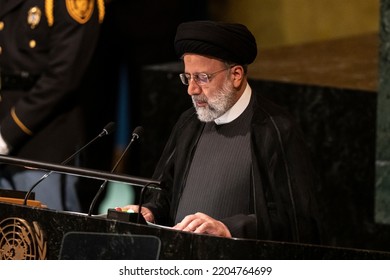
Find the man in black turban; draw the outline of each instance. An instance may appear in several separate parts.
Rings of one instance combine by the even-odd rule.
[[[156,180],[161,180],[166,190],[151,197],[142,209],[143,216],[150,222],[171,226],[178,230],[227,237],[251,238],[308,243],[319,243],[316,203],[312,192],[314,185],[312,167],[301,131],[289,115],[279,107],[252,90],[247,81],[247,65],[253,62],[257,54],[256,39],[244,25],[205,21],[183,23],[178,27],[174,45],[178,55],[184,62],[184,73],[180,74],[181,81],[188,86],[187,91],[192,99],[194,107],[183,113],[176,124],[167,143],[153,176]],[[130,205],[122,208],[137,211],[137,207]]]

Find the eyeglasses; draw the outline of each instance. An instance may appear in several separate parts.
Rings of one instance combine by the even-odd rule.
[[[199,85],[204,85],[210,82],[212,78],[216,75],[221,72],[229,69],[234,66],[229,66],[231,67],[225,68],[210,74],[204,73],[197,73],[190,75],[192,74],[187,73],[183,73],[179,74],[181,81],[184,85],[188,85],[191,79],[192,79]]]

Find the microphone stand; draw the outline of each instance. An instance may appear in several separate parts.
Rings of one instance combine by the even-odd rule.
[[[134,133],[133,134],[131,139],[129,143],[120,157],[113,168],[112,167],[111,173],[113,173],[116,169],[123,158],[134,141],[140,137],[136,131],[136,130],[140,130],[141,132],[141,127],[137,127]],[[106,186],[108,182],[106,179],[101,185],[98,191],[92,201],[88,212],[88,216],[91,216],[92,214],[93,208],[94,208],[98,198],[99,198],[101,193],[102,193]]]
[[[82,151],[91,144],[97,140],[97,139],[110,134],[114,129],[115,124],[113,122],[109,122],[103,129],[101,133],[96,136],[86,144],[79,149],[61,163],[62,165],[66,165],[68,162],[74,158]],[[52,171],[48,171],[50,172],[45,173],[37,182],[32,185],[26,194],[23,203],[23,205],[27,205],[27,201],[35,187],[37,186],[44,180],[54,172]]]
[[[23,205],[27,205],[27,201],[30,196],[32,192],[35,188],[37,186],[45,179],[53,173],[53,171],[50,171],[46,173],[32,186],[30,188],[26,194],[23,203]],[[85,145],[79,150],[77,151],[69,157],[64,161],[60,164],[66,164],[76,156],[79,152],[81,150],[88,146],[97,139],[103,136],[101,135],[99,135],[97,136]]]

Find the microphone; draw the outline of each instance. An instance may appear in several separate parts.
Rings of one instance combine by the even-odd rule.
[[[61,161],[61,165],[65,165],[82,151],[99,138],[111,134],[115,129],[115,123],[113,122],[109,122],[103,129],[101,132],[90,141],[62,162]],[[25,196],[24,200],[23,205],[27,205],[27,201],[35,187],[48,177],[50,175],[54,172],[52,171],[48,171],[50,172],[45,173],[36,183],[32,185]]]
[[[132,137],[129,143],[112,169],[110,173],[113,173],[117,168],[120,163],[134,141],[137,140],[143,136],[144,130],[140,125],[133,130]],[[96,203],[108,182],[108,180],[105,180],[101,185],[98,191],[92,201],[88,212],[88,216],[91,216]]]

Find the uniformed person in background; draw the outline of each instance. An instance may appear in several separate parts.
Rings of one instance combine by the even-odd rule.
[[[78,90],[95,49],[98,40],[100,24],[104,17],[104,7],[103,0],[0,0],[0,154],[59,164],[71,155],[86,142],[83,111],[80,105],[83,93]],[[80,205],[75,190],[76,177],[53,173],[35,189],[35,198],[53,209],[79,211]],[[3,165],[0,168],[0,188],[27,191],[45,172]]]

